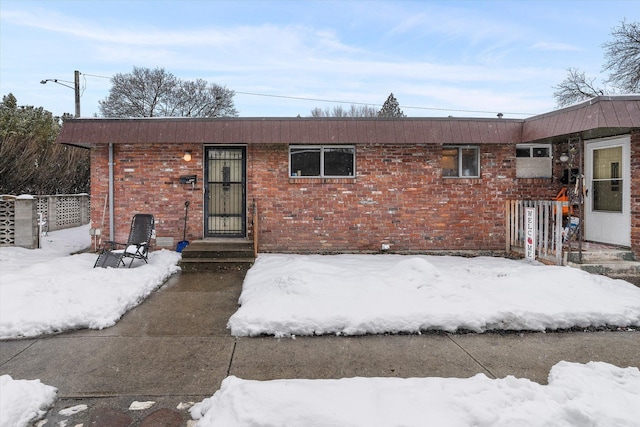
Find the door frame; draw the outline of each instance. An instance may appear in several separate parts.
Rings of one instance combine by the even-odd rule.
[[[585,141],[585,181],[586,191],[584,208],[585,212],[584,220],[585,240],[628,247],[631,245],[631,193],[630,146],[630,135],[619,136]],[[593,210],[593,154],[595,150],[609,147],[622,147],[622,154],[621,177],[623,182],[622,187],[622,212],[597,211]]]
[[[204,150],[203,173],[204,181],[203,185],[204,189],[203,195],[204,199],[203,203],[204,213],[203,211],[204,238],[245,238],[247,234],[247,149],[246,145],[226,145],[222,146],[214,145],[205,145]],[[214,183],[218,181],[209,181],[209,152],[217,150],[241,150],[242,154],[242,179],[241,184],[242,192],[241,201],[242,205],[241,210],[241,230],[237,233],[219,233],[211,232],[209,225],[210,210],[209,201],[210,183]]]

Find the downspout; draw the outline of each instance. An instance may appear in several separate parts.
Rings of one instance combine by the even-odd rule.
[[[110,241],[115,241],[114,234],[114,162],[113,143],[109,143],[109,160],[108,164],[109,170],[108,195],[109,199],[109,231]]]

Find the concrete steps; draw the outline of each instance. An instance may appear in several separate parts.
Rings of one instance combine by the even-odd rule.
[[[635,261],[634,253],[627,249],[610,248],[594,249],[593,247],[589,247],[582,252],[582,263],[593,263],[609,261]],[[576,251],[568,254],[568,262],[580,263],[579,253]]]
[[[630,250],[615,248],[590,248],[582,253],[582,261],[578,252],[573,252],[568,255],[567,260],[567,265],[584,270],[590,273],[604,275],[609,277],[627,280],[637,285],[640,285],[640,261],[635,260],[634,254]]]
[[[182,252],[182,258],[179,264],[183,272],[194,272],[224,270],[230,269],[243,270],[247,270],[253,265],[255,258],[253,246],[252,242],[245,239],[216,239],[214,240],[204,240],[191,242]]]

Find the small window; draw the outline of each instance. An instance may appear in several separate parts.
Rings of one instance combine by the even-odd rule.
[[[478,147],[468,146],[446,146],[443,148],[442,167],[444,177],[457,177],[461,178],[470,177],[479,177],[480,164],[479,161],[479,151]]]
[[[290,146],[290,177],[355,177],[355,147],[351,146]]]
[[[546,158],[551,157],[550,154],[550,148],[548,147],[534,147],[531,149],[532,153],[532,157],[537,158]]]
[[[521,178],[550,178],[552,175],[552,154],[551,145],[547,144],[518,144],[516,147],[516,177]]]
[[[551,157],[551,146],[547,144],[540,145],[522,144],[518,144],[516,147],[516,158],[544,158]]]

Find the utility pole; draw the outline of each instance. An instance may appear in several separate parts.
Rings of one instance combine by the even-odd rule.
[[[73,83],[65,80],[53,79],[49,79],[41,80],[40,84],[45,84],[48,82],[52,82],[69,88],[74,90],[75,94],[75,113],[74,118],[79,118],[81,113],[80,112],[80,72],[76,70],[74,73],[74,78],[73,87],[66,83]]]
[[[81,114],[80,111],[80,73],[77,69],[74,72],[74,80],[75,102],[75,118],[79,118]]]

